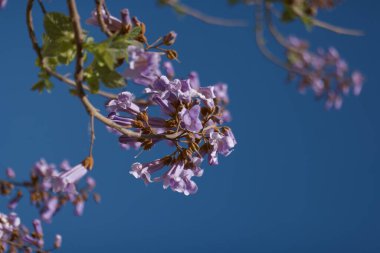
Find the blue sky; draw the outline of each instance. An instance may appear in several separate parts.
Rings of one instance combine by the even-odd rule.
[[[64,241],[62,252],[199,252],[286,252],[297,253],[380,252],[380,210],[379,193],[380,168],[379,67],[379,48],[380,36],[378,32],[380,1],[344,1],[335,11],[321,15],[327,20],[340,25],[364,30],[366,35],[360,38],[341,36],[317,28],[310,33],[304,31],[299,24],[285,30],[311,40],[314,47],[334,45],[353,68],[362,70],[367,79],[361,96],[345,98],[342,111],[325,111],[322,104],[314,100],[311,94],[299,95],[294,84],[285,83],[286,73],[266,60],[255,46],[252,28],[227,28],[206,25],[194,19],[179,17],[167,8],[157,8],[155,1],[115,1],[109,1],[109,8],[116,13],[125,6],[147,24],[149,37],[153,39],[170,30],[178,31],[179,36],[175,46],[180,56],[181,64],[176,64],[177,73],[182,76],[193,70],[198,70],[203,86],[222,81],[229,84],[233,121],[231,125],[239,143],[230,157],[223,158],[219,167],[206,167],[204,176],[196,180],[200,190],[196,195],[188,197],[163,189],[159,184],[146,187],[140,180],[135,180],[128,172],[136,154],[119,149],[117,138],[107,132],[101,124],[96,125],[95,167],[92,175],[98,182],[97,189],[103,196],[101,205],[89,203],[82,218],[73,217],[71,208],[67,208],[57,216],[52,224],[45,226],[47,233],[62,233]],[[0,127],[0,169],[12,166],[20,177],[27,174],[32,164],[41,157],[57,164],[66,157],[74,163],[80,161],[88,152],[88,119],[78,100],[68,94],[68,88],[57,81],[51,94],[31,93],[30,88],[37,80],[37,70],[34,66],[35,56],[27,38],[23,3],[10,0],[6,9],[0,12],[0,29],[1,83],[0,104],[2,120]],[[252,20],[252,9],[245,7],[230,8],[222,1],[186,1],[212,15]],[[39,214],[25,202],[18,211],[28,221]],[[84,20],[92,9],[93,0],[80,0],[79,7]],[[65,10],[64,1],[48,1],[47,8],[51,10]],[[138,157],[146,162],[156,156],[153,151]],[[87,29],[100,38],[100,34],[91,28]],[[2,199],[0,205],[3,211],[6,200]],[[282,51],[269,41],[277,53]],[[95,99],[100,107],[103,99]]]

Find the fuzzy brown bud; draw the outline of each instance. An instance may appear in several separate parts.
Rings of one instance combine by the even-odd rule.
[[[178,53],[174,50],[167,50],[166,53],[167,58],[171,60],[177,59],[178,57]]]

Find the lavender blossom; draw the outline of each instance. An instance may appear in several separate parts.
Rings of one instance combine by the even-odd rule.
[[[61,247],[62,245],[62,236],[58,234],[55,236],[54,247],[55,249],[56,247],[56,249]]]
[[[7,168],[6,170],[6,174],[8,178],[13,179],[17,176],[16,175],[15,171],[11,168]]]
[[[121,30],[123,23],[122,21],[115,17],[111,15],[108,15],[104,9],[102,9],[101,14],[104,21],[108,29],[112,32],[116,32],[120,30]],[[98,21],[98,14],[96,10],[95,10],[93,11],[92,12],[91,17],[86,20],[86,23],[89,25],[100,26],[99,22]],[[124,17],[123,20],[126,21],[128,20]],[[122,13],[122,15],[126,15],[124,14]]]
[[[151,178],[151,174],[163,168],[170,161],[170,157],[163,157],[165,158],[155,160],[149,163],[143,163],[145,164],[137,163],[133,163],[131,169],[130,174],[134,176],[136,178],[142,178],[146,184],[153,182]]]
[[[76,193],[75,183],[80,180],[83,176],[87,174],[88,170],[82,163],[77,165],[70,170],[60,173],[58,176],[54,177],[53,184],[53,191],[56,192],[62,192],[60,191],[71,193]]]
[[[200,112],[201,109],[199,105],[195,105],[190,109],[183,108],[182,110],[179,114],[181,119],[181,123],[182,127],[192,132],[197,133],[203,128],[202,122],[199,118]]]
[[[58,201],[59,201],[57,197],[51,197],[46,203],[42,212],[41,213],[41,219],[46,222],[49,223],[51,222],[53,216],[56,212],[58,208],[59,204]]]
[[[169,61],[167,61],[163,63],[163,67],[165,71],[166,75],[169,79],[173,79],[175,75],[175,71],[173,66],[171,62]]]
[[[234,147],[237,143],[235,138],[231,130],[228,128],[229,129],[224,129],[224,133],[220,133],[212,131],[209,135],[209,143],[211,147],[209,151],[209,164],[212,165],[218,165],[218,153],[222,154],[223,156],[227,156],[232,152]]]
[[[142,48],[135,46],[129,46],[128,49],[129,68],[126,69],[123,75],[127,79],[131,79],[137,84],[148,86],[150,85],[161,75],[160,66],[161,57],[159,53],[153,52],[147,52]]]
[[[7,0],[0,0],[0,9],[6,8],[5,7],[7,3]]]
[[[111,112],[127,112],[133,115],[136,115],[141,112],[139,106],[134,103],[135,96],[131,93],[126,91],[121,93],[120,93],[117,98],[117,99],[110,100],[106,105],[108,111]]]

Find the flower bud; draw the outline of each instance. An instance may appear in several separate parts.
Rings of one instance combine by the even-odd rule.
[[[62,243],[62,236],[58,234],[55,236],[54,248],[57,249],[61,247]]]
[[[168,59],[173,60],[178,58],[178,53],[174,50],[167,50],[166,53],[166,57],[167,55]]]
[[[170,32],[166,35],[163,37],[163,41],[164,45],[169,46],[173,45],[175,43],[177,35],[178,34],[173,31]]]

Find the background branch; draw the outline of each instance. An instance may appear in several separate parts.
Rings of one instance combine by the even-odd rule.
[[[184,4],[180,3],[176,0],[167,0],[163,3],[171,7],[177,11],[178,12],[195,18],[205,23],[215,25],[231,27],[244,27],[248,25],[246,21],[240,20],[234,20],[221,18],[210,16],[188,6]]]

